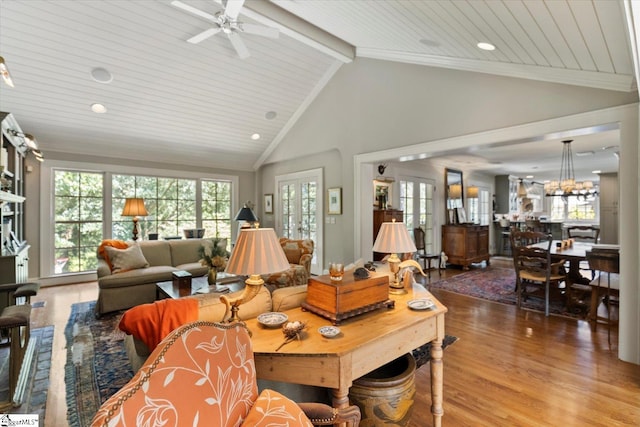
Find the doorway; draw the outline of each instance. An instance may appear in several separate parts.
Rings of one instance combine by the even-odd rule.
[[[295,239],[311,239],[314,243],[314,251],[311,263],[311,274],[322,275],[323,257],[323,229],[322,225],[323,203],[323,172],[321,168],[289,174],[276,176],[277,197],[275,203],[276,231],[279,236]]]

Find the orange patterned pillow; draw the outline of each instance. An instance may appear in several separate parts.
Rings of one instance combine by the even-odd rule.
[[[98,249],[98,255],[102,257],[106,261],[109,266],[110,270],[113,270],[113,266],[109,259],[109,258],[105,249],[105,246],[109,246],[118,249],[127,249],[129,246],[125,241],[113,239],[107,239],[103,240]]]
[[[242,426],[258,427],[294,425],[304,427],[313,427],[313,425],[305,414],[296,403],[279,393],[273,390],[265,389],[260,394],[243,423]]]

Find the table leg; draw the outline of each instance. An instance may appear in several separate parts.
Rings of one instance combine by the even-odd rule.
[[[349,406],[349,398],[348,396],[349,388],[344,389],[332,389],[331,394],[332,392],[332,406],[335,408],[345,408]],[[346,427],[346,423],[341,423],[334,425],[337,427]]]
[[[433,417],[433,427],[442,427],[442,417],[444,413],[443,408],[443,358],[442,339],[437,339],[439,340],[432,341],[430,366],[431,372],[431,393],[432,403],[431,410]]]

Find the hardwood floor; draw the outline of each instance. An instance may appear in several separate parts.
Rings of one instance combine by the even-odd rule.
[[[607,342],[607,328],[602,326],[594,333],[587,322],[553,316],[546,318],[541,314],[434,289],[433,294],[449,308],[446,318],[446,332],[460,339],[444,351],[444,426],[640,426],[640,366],[618,361],[616,334],[612,333],[612,349]],[[97,284],[87,283],[43,288],[32,301],[46,301],[45,309],[33,310],[32,327],[55,325],[54,346],[45,426],[67,426],[64,375],[66,348],[64,331],[72,303],[95,300],[97,296]],[[416,377],[416,399],[410,427],[431,426],[429,378],[428,365],[418,369]],[[459,274],[459,270],[449,269],[443,276]],[[437,273],[432,275],[432,280],[438,280]]]

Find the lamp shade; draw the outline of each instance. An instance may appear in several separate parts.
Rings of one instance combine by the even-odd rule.
[[[232,274],[243,275],[257,275],[274,273],[286,270],[290,268],[289,263],[276,235],[272,228],[249,228],[241,230],[226,267],[225,272]]]
[[[472,199],[478,198],[478,187],[474,186],[470,186],[467,190],[467,198],[474,198]]]
[[[449,188],[449,197],[452,199],[458,199],[462,198],[462,188],[461,184],[451,184]]]
[[[416,252],[416,247],[403,222],[383,222],[373,247],[374,252],[395,254],[396,253],[407,253]]]
[[[238,212],[235,218],[235,221],[257,222],[258,220],[253,211],[246,205],[244,205]]]
[[[148,213],[144,205],[144,200],[141,198],[127,198],[121,216],[147,216]]]

